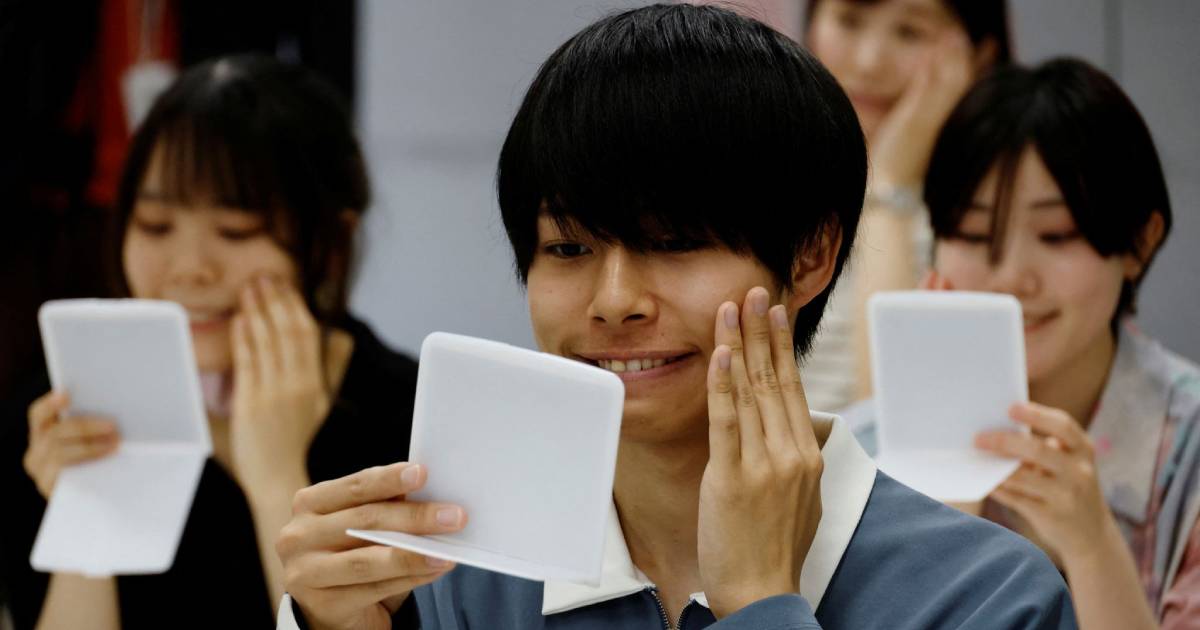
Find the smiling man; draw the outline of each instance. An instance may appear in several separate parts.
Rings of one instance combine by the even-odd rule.
[[[281,607],[280,628],[703,628],[1075,628],[1073,611],[1062,579],[1043,554],[1008,531],[935,503],[879,473],[840,419],[807,409],[795,356],[806,349],[847,255],[859,218],[866,174],[865,145],[853,109],[831,76],[799,46],[761,24],[712,7],[659,5],[616,14],[586,28],[553,53],[532,83],[501,151],[498,182],[503,219],[528,296],[535,339],[542,350],[598,365],[622,376],[626,398],[602,581],[598,587],[532,582],[470,567],[455,567],[397,549],[368,545],[344,535],[349,526],[433,534],[461,529],[470,516],[458,505],[404,501],[433,471],[400,462],[301,490],[278,544],[293,601]]]

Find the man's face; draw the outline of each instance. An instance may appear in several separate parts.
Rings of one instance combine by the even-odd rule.
[[[761,285],[771,291],[772,303],[780,303],[779,286],[770,271],[755,258],[742,256],[720,246],[691,247],[668,243],[662,250],[636,254],[618,244],[607,244],[593,238],[564,235],[550,217],[542,216],[538,224],[538,246],[528,273],[528,297],[535,340],[542,351],[594,364],[619,374],[626,388],[622,438],[653,443],[707,436],[706,369],[715,346],[714,331],[717,309],[725,300],[741,304],[750,288]]]

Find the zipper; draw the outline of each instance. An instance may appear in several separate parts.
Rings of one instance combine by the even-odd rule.
[[[681,611],[677,625],[672,626],[664,604],[659,596],[655,587],[649,587],[648,589],[652,596],[655,602],[663,622],[663,626],[665,630],[682,630],[684,626],[683,624],[688,614],[696,600],[689,600]]]
[[[657,588],[651,587],[647,590],[649,590],[655,602],[661,617],[663,624],[664,630],[677,630],[676,626],[672,626],[664,605],[657,592]]]

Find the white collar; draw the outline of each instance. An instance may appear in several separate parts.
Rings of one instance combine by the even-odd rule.
[[[841,418],[830,414],[811,412],[814,423],[830,423],[831,429],[822,451],[824,466],[821,482],[822,517],[801,573],[800,593],[816,610],[859,523],[876,478],[876,465],[858,444],[849,428]],[[614,505],[610,510],[606,532],[605,551],[600,584],[594,587],[565,581],[547,581],[544,585],[542,615],[550,615],[619,598],[642,590],[653,585],[632,562]],[[703,593],[695,593],[691,598],[707,606]]]

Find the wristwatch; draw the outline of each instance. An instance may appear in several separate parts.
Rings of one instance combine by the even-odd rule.
[[[866,204],[867,208],[879,207],[898,217],[910,217],[921,213],[925,208],[923,200],[922,189],[918,186],[882,184],[869,186],[866,198]]]

